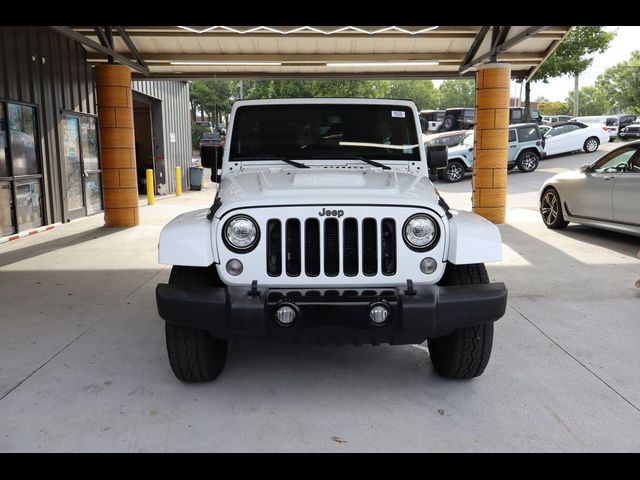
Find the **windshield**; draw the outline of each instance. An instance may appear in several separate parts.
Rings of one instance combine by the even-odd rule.
[[[465,137],[462,143],[468,148],[473,147],[474,141],[474,136],[473,131],[470,131]]]
[[[413,110],[407,106],[389,105],[318,104],[297,104],[293,105],[265,105],[245,106],[238,108],[235,115],[230,148],[230,161],[259,160],[261,156],[271,157],[276,156],[294,160],[335,159],[351,159],[358,157],[376,160],[420,161],[420,152]]]

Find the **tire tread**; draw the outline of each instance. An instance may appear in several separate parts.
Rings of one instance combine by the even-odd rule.
[[[492,349],[494,326],[492,322],[457,329],[447,336],[428,339],[428,345],[433,365],[436,371],[443,377],[453,379],[469,379],[482,375],[489,361]],[[439,285],[465,285],[489,283],[488,273],[484,264],[457,265],[449,263]]]

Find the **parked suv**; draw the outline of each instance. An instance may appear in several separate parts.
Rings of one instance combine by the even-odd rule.
[[[538,165],[540,158],[544,157],[544,140],[537,123],[511,125],[509,128],[508,170],[512,170],[517,166],[521,171],[526,173],[534,171]],[[451,183],[461,181],[466,172],[471,172],[473,163],[474,137],[474,132],[470,131],[460,145],[448,149],[448,164],[442,175],[445,180]]]
[[[524,123],[525,121],[524,115],[525,109],[524,107],[510,107],[510,114],[509,123],[512,124]],[[538,110],[534,108],[529,108],[529,122],[541,123],[543,121],[541,116]]]
[[[428,170],[446,167],[446,146],[423,147],[417,108],[412,101],[373,99],[321,99],[238,100],[233,106],[223,155],[221,180],[211,207],[181,214],[162,229],[159,244],[159,263],[173,265],[168,282],[156,286],[158,314],[164,319],[169,363],[178,379],[189,382],[213,380],[221,373],[226,359],[228,342],[262,338],[294,343],[363,344],[421,344],[427,339],[431,365],[445,378],[467,379],[481,375],[491,354],[494,322],[505,314],[507,290],[503,283],[490,283],[484,262],[502,260],[501,241],[498,227],[476,214],[450,209],[430,181]]]
[[[423,133],[430,132],[436,132],[438,128],[444,119],[445,115],[445,110],[424,110],[420,112],[420,120],[421,126]]]
[[[549,123],[564,122],[569,121],[572,117],[568,115],[551,115],[549,116],[543,116],[542,118],[542,122]]]
[[[635,136],[639,136],[637,131],[635,135],[627,135],[626,127],[631,126],[637,127],[638,121],[640,117],[638,117],[634,114],[623,114],[617,115],[618,121],[618,134],[620,138]],[[632,132],[638,128],[631,129],[631,133]]]
[[[475,108],[451,108],[446,110],[441,125],[436,129],[439,132],[470,129],[474,127],[475,123]]]
[[[635,120],[635,121],[629,124],[622,128],[619,134],[620,138],[640,138],[640,115]]]

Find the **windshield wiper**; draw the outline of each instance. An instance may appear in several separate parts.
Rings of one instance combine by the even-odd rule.
[[[291,160],[281,156],[269,155],[262,155],[264,156],[246,157],[240,157],[234,158],[234,161],[255,160],[278,160],[284,162],[297,168],[310,168],[308,165]]]
[[[391,167],[365,157],[357,155],[352,155],[347,157],[343,157],[337,158],[333,156],[324,155],[313,155],[309,158],[318,159],[324,159],[347,160],[359,160],[364,162],[372,166],[384,169],[385,170],[390,170]]]

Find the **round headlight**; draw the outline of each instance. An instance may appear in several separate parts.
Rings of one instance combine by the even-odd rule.
[[[259,233],[258,227],[254,220],[247,216],[239,215],[231,218],[226,224],[224,230],[225,238],[231,248],[236,250],[247,251],[257,244]]]
[[[419,214],[411,217],[406,221],[403,230],[403,236],[405,241],[412,249],[425,250],[437,240],[438,234],[438,226],[432,218],[424,214]]]

